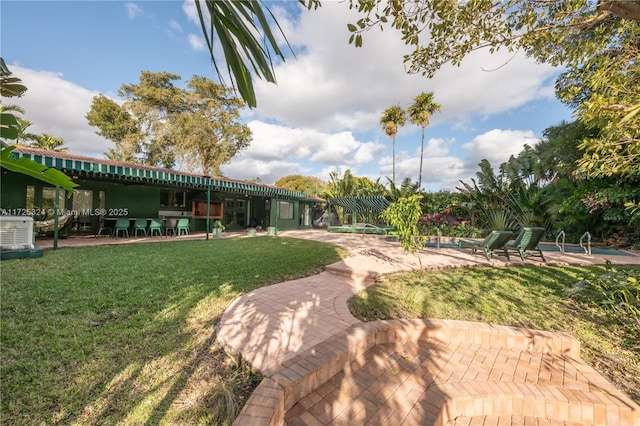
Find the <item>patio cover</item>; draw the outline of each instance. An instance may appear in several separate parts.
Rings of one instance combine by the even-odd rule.
[[[338,197],[329,199],[329,204],[337,205],[343,207],[347,212],[356,213],[363,213],[369,211],[375,214],[378,214],[385,210],[390,204],[388,200],[382,196],[351,196],[347,197]]]

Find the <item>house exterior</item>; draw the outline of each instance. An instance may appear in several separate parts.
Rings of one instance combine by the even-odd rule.
[[[96,232],[101,219],[118,217],[145,218],[190,218],[190,231],[205,231],[213,220],[220,219],[228,230],[239,230],[250,226],[273,227],[280,230],[302,229],[311,228],[313,209],[319,209],[324,200],[291,190],[260,183],[194,174],[180,171],[75,155],[63,152],[48,151],[27,147],[17,146],[13,152],[16,157],[24,157],[61,171],[72,178],[78,186],[70,198],[60,189],[56,198],[56,188],[31,177],[2,169],[0,177],[0,206],[6,215],[25,215],[40,219],[46,216],[51,217],[57,204],[59,215],[70,212],[75,216],[74,232]]]

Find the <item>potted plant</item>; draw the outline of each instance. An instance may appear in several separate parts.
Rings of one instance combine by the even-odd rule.
[[[223,223],[219,220],[214,220],[212,227],[213,237],[216,238],[220,238],[222,237],[222,233],[225,229],[225,227]]]

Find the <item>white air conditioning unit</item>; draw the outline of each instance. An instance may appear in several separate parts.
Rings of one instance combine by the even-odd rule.
[[[21,250],[34,249],[33,238],[33,218],[28,216],[6,216],[0,215],[0,250]]]

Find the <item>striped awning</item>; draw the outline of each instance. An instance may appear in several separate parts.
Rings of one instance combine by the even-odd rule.
[[[329,204],[337,205],[343,207],[347,212],[358,213],[362,213],[366,211],[370,211],[374,213],[379,213],[385,210],[390,204],[386,198],[382,196],[351,196],[349,197],[338,197],[329,199]]]
[[[226,178],[201,175],[144,165],[73,155],[63,152],[48,151],[27,147],[18,146],[12,153],[18,158],[23,157],[62,171],[71,176],[84,176],[92,178],[134,183],[145,183],[199,189],[211,188],[213,190],[218,191],[287,199],[295,199],[299,200],[316,199],[304,193],[261,183],[243,181]]]

